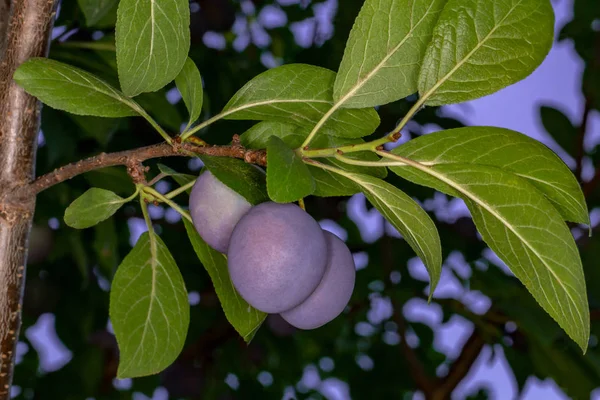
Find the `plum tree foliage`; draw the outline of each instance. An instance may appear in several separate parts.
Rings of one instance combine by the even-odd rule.
[[[269,313],[278,313],[289,310],[307,299],[319,284],[324,274],[327,260],[327,246],[324,234],[319,225],[310,215],[294,204],[278,204],[271,201],[256,206],[243,216],[234,229],[228,250],[228,267],[232,282],[242,297],[251,305],[261,311]]]
[[[194,248],[210,274],[228,320],[247,342],[256,334],[267,313],[280,313],[290,324],[305,329],[317,328],[343,313],[354,287],[355,271],[351,252],[341,240],[323,231],[313,217],[294,203],[309,197],[349,196],[361,192],[399,233],[424,264],[430,276],[429,298],[434,298],[444,256],[435,223],[413,198],[398,187],[400,178],[464,200],[484,241],[508,266],[535,299],[585,353],[589,344],[590,320],[582,263],[573,237],[565,221],[589,225],[588,211],[580,186],[570,170],[551,150],[519,133],[499,128],[468,127],[449,131],[441,131],[394,146],[412,118],[426,107],[462,102],[489,95],[530,75],[546,57],[552,42],[554,16],[549,0],[500,1],[492,0],[366,0],[355,21],[338,71],[305,64],[289,64],[267,70],[246,83],[219,113],[196,124],[202,110],[203,88],[199,70],[188,56],[190,23],[187,0],[161,2],[161,13],[151,12],[151,1],[132,8],[131,1],[121,0],[118,8],[116,54],[121,89],[85,70],[58,61],[34,57],[21,65],[14,75],[15,82],[50,107],[79,115],[113,118],[143,116],[176,154],[202,158],[206,170],[197,178],[165,168],[149,182],[138,177],[128,198],[94,188],[70,205],[64,222],[76,228],[89,227],[106,220],[124,204],[138,198],[148,230],[124,260],[111,287],[111,319],[121,351],[119,378],[136,377],[160,372],[169,366],[180,352],[188,332],[189,304],[185,303],[186,282],[150,217],[148,203],[162,203],[174,209],[201,234],[187,229]],[[153,114],[145,109],[152,92],[174,80],[191,117],[176,139],[169,135],[168,106]],[[195,135],[219,120],[259,121],[228,146],[211,146]],[[412,108],[396,108],[396,126],[378,127],[381,120],[375,107],[409,97]],[[166,194],[155,189],[154,184],[170,175],[181,186]],[[180,197],[191,188],[189,213]],[[266,177],[250,164],[266,165]]]

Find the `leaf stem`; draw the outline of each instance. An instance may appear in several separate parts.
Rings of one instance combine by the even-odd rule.
[[[154,129],[164,138],[167,143],[172,144],[172,139],[162,128],[139,104],[132,100],[129,103],[130,107],[131,107],[149,122]]]
[[[101,42],[94,41],[90,42],[84,41],[67,41],[65,42],[58,42],[55,44],[61,47],[76,48],[94,50],[106,51],[110,51],[115,52],[116,48],[113,43]]]
[[[395,142],[400,138],[399,134],[390,135],[392,134],[370,142],[349,145],[332,148],[301,150],[303,156],[310,158],[316,158],[333,157],[340,152],[345,153],[350,153],[362,151],[368,151],[372,152],[376,151],[378,147],[382,146],[387,143]]]
[[[305,202],[304,203],[304,198],[300,198],[298,201],[298,204],[301,209],[305,211],[306,211]]]
[[[323,116],[314,127],[307,137],[304,141],[300,148],[304,149],[308,147],[310,143],[321,128],[336,110],[341,106],[342,102],[338,102],[332,106],[327,113],[326,112]]]
[[[168,176],[168,175],[162,172],[161,172],[152,179],[148,184],[150,186],[152,186],[161,180]]]
[[[150,248],[152,259],[155,259],[157,254],[156,247],[156,241],[154,237],[155,234],[153,224],[148,212],[146,200],[147,200],[147,195],[143,190],[140,195],[140,200],[142,212],[145,221],[148,229],[149,235]]]
[[[193,223],[190,214],[184,210],[176,203],[170,199],[160,193],[154,189],[149,186],[144,187],[144,191],[154,197],[158,200],[165,203],[178,212],[182,217],[186,218],[189,222]]]
[[[428,93],[427,95],[420,97],[418,101],[411,107],[407,113],[400,122],[389,135],[392,135],[400,132],[412,118],[421,108],[430,95]]]
[[[192,187],[196,182],[196,179],[192,181],[170,192],[165,195],[165,198],[170,199],[171,199],[184,192],[188,189]]]
[[[226,111],[218,114],[203,122],[189,130],[185,131],[181,134],[181,140],[184,142],[191,136],[200,130],[206,127],[219,120],[232,113],[232,111]]]

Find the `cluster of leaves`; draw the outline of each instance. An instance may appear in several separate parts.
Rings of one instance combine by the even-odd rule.
[[[256,76],[233,96],[218,115],[194,126],[202,111],[203,91],[200,73],[189,56],[188,2],[177,1],[154,10],[154,2],[135,7],[136,2],[122,0],[118,6],[115,47],[120,92],[108,76],[102,79],[64,63],[46,59],[32,59],[21,66],[14,77],[27,91],[54,108],[87,116],[108,117],[143,116],[168,141],[172,140],[161,126],[160,113],[153,114],[143,99],[174,80],[191,117],[179,137],[183,140],[220,119],[261,121],[240,136],[243,146],[267,150],[268,166],[266,180],[256,170],[240,161],[201,156],[203,163],[221,180],[255,204],[268,199],[287,203],[311,195],[319,197],[346,196],[361,192],[400,233],[425,264],[430,274],[430,298],[440,277],[443,257],[438,231],[429,216],[410,196],[386,181],[387,167],[400,178],[464,199],[484,240],[511,268],[537,301],[585,351],[589,334],[589,313],[582,267],[575,243],[564,221],[589,224],[586,205],[578,183],[559,158],[542,145],[518,133],[498,128],[479,127],[454,129],[414,139],[388,153],[379,147],[391,141],[421,107],[461,102],[490,94],[529,75],[544,58],[552,42],[553,16],[548,0],[529,0],[510,5],[481,0],[402,1],[367,0],[358,15],[337,74],[327,69],[304,64],[287,64]],[[148,229],[121,264],[112,280],[110,313],[121,355],[119,377],[140,376],[159,372],[173,362],[183,348],[190,319],[186,285],[174,260],[149,219],[146,203],[156,201],[170,205],[188,219],[187,213],[172,200],[190,187],[194,178],[162,166],[161,177],[173,177],[182,187],[165,195],[146,185],[138,185],[127,199],[107,190],[91,189],[67,208],[64,222],[76,228],[88,228],[111,217],[122,205],[138,196]],[[195,252],[209,274],[226,317],[244,339],[250,340],[266,316],[250,308],[236,293],[228,281],[225,257],[206,246],[187,221],[183,221]],[[419,99],[389,135],[369,141],[362,138],[375,132],[380,122],[375,107],[399,100],[418,91]]]

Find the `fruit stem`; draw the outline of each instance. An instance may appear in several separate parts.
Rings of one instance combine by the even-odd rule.
[[[170,199],[171,199],[184,192],[190,188],[195,184],[196,180],[196,179],[170,192],[165,195],[165,198]]]
[[[193,223],[190,214],[184,210],[176,203],[160,193],[154,189],[149,186],[144,187],[144,192],[149,194],[159,201],[163,202],[168,205],[176,211],[183,217],[187,219],[189,222]]]

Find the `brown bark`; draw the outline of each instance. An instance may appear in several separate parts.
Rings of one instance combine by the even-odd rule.
[[[9,24],[10,8],[10,4],[11,6],[10,0],[0,0],[0,62],[3,58],[5,48],[7,32]]]
[[[111,166],[124,165],[131,168],[148,159],[173,156],[189,156],[194,154],[207,155],[222,157],[239,158],[253,164],[266,165],[266,152],[262,150],[248,150],[234,142],[232,146],[198,146],[187,143],[183,144],[176,143],[172,145],[165,143],[124,151],[112,153],[104,153],[66,165],[38,178],[28,186],[24,186],[15,194],[15,198],[26,199],[50,187],[81,174],[90,171]]]
[[[4,53],[0,63],[0,263],[0,399],[9,399],[14,365],[15,353],[21,321],[21,306],[25,275],[28,238],[35,205],[34,195],[23,202],[16,202],[12,196],[15,188],[28,184],[33,178],[39,125],[40,103],[33,97],[28,95],[12,81],[12,76],[16,68],[31,56],[46,56],[56,8],[56,0],[14,0],[10,14]]]

